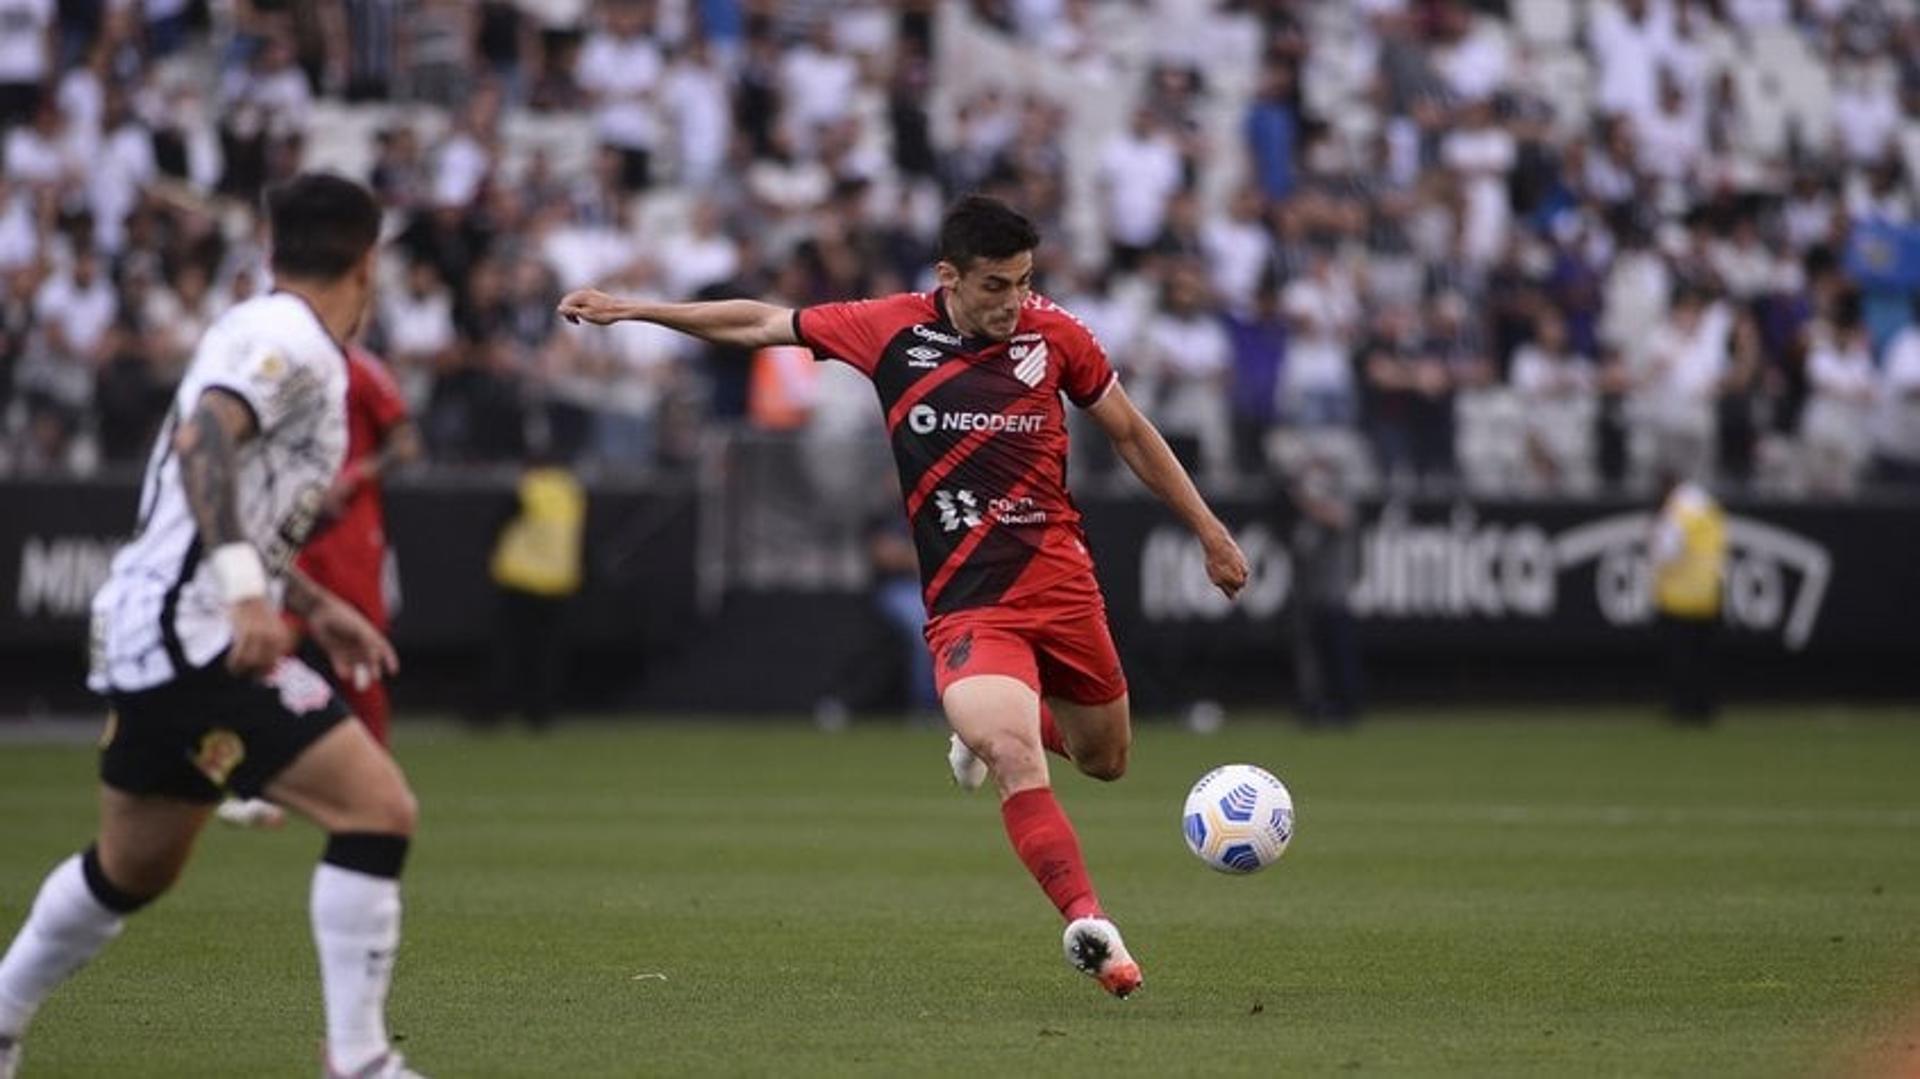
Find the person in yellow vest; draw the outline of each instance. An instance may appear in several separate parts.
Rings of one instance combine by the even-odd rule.
[[[1720,616],[1727,554],[1726,515],[1716,500],[1700,484],[1672,475],[1661,484],[1665,493],[1650,545],[1653,569],[1654,606],[1667,662],[1668,708],[1675,723],[1703,726],[1712,723],[1717,707],[1712,651]]]
[[[477,712],[482,723],[496,721],[502,708],[512,703],[531,726],[541,730],[550,724],[561,684],[566,653],[565,610],[582,583],[582,543],[588,499],[578,479],[562,465],[537,462],[524,471],[517,485],[517,513],[504,525],[495,547],[489,571],[497,592],[492,693]]]

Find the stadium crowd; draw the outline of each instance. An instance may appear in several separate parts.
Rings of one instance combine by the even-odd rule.
[[[344,0],[338,3],[0,0],[0,472],[88,471],[140,462],[198,333],[226,306],[267,286],[257,205],[261,187],[305,167],[335,167],[370,180],[394,238],[367,342],[395,367],[436,463],[516,462],[533,448],[615,469],[684,469],[713,427],[865,429],[865,387],[767,357],[715,354],[645,325],[588,335],[551,317],[561,291],[588,283],[665,297],[758,296],[793,305],[928,286],[929,241],[946,198],[973,189],[1006,196],[1042,226],[1041,287],[1094,328],[1139,399],[1210,483],[1255,481],[1304,460],[1336,462],[1364,482],[1567,494],[1674,469],[1779,491],[1845,495],[1867,481],[1920,488],[1920,9],[1902,0],[1036,0],[783,2],[763,0]]]

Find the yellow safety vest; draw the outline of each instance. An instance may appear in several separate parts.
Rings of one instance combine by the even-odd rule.
[[[1655,566],[1655,605],[1660,612],[1676,617],[1702,619],[1719,615],[1727,548],[1725,515],[1718,503],[1698,488],[1690,486],[1674,493],[1662,511],[1662,525],[1677,527],[1682,541],[1678,555]]]
[[[503,587],[546,596],[566,596],[578,591],[581,581],[581,551],[587,497],[574,475],[561,468],[534,468],[525,473],[518,487],[520,514],[504,529],[494,552],[491,569],[494,581]]]

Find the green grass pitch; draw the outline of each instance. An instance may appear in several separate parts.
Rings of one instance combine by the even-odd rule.
[[[390,1014],[408,1057],[431,1076],[844,1075],[1892,1075],[1916,1067],[1920,1037],[1920,713],[1772,711],[1699,734],[1625,714],[1393,716],[1348,736],[1310,736],[1274,721],[1241,719],[1211,738],[1146,724],[1128,778],[1112,786],[1056,775],[1104,898],[1147,973],[1142,994],[1117,1003],[1061,962],[1059,921],[1008,850],[991,795],[962,796],[948,785],[941,733],[873,727],[828,736],[797,725],[690,724],[570,727],[544,738],[403,725],[398,748],[425,806],[407,882],[406,932]],[[276,834],[210,830],[184,883],[47,1004],[27,1043],[25,1076],[310,1076],[317,1071],[320,1014],[304,902],[319,837],[301,825]],[[13,933],[44,870],[91,835],[93,755],[84,746],[0,745],[0,933]],[[1184,851],[1177,816],[1187,785],[1213,763],[1259,761],[1289,781],[1298,802],[1298,837],[1282,863],[1251,879],[1216,876]]]

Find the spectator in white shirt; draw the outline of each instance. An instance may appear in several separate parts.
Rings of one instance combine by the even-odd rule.
[[[380,328],[384,342],[383,355],[390,363],[410,406],[418,413],[425,413],[434,378],[456,358],[457,335],[453,319],[453,298],[431,262],[421,259],[409,263],[402,287],[384,289],[379,301]]]
[[[1292,422],[1305,426],[1343,426],[1352,423],[1355,410],[1350,346],[1361,315],[1356,292],[1346,273],[1336,265],[1331,251],[1317,247],[1309,256],[1309,272],[1288,284],[1282,295],[1282,307],[1291,331],[1282,376],[1282,394],[1285,414]]]
[[[594,106],[595,127],[603,145],[616,149],[622,158],[621,185],[627,191],[643,190],[653,182],[653,155],[659,134],[654,97],[664,70],[663,58],[649,33],[648,8],[632,0],[615,0],[604,7],[604,23],[589,33],[576,63],[575,78]]]
[[[1112,256],[1117,268],[1126,271],[1135,268],[1163,230],[1169,200],[1185,183],[1185,166],[1177,142],[1163,128],[1150,109],[1136,109],[1130,127],[1110,140],[1101,154],[1099,176],[1104,196],[1106,230],[1112,245]]]
[[[1563,491],[1585,479],[1592,469],[1592,438],[1595,416],[1595,373],[1591,359],[1573,352],[1564,321],[1556,310],[1548,309],[1536,319],[1534,339],[1517,349],[1512,360],[1510,382],[1520,401],[1526,449],[1526,466],[1532,480],[1545,489]]]
[[[1226,478],[1232,471],[1233,441],[1229,395],[1233,348],[1219,315],[1211,303],[1204,277],[1197,265],[1179,264],[1169,276],[1161,309],[1147,321],[1139,357],[1145,385],[1151,387],[1149,411],[1159,428],[1174,440],[1190,439],[1196,447],[1202,472],[1213,479]]]
[[[1876,480],[1920,492],[1920,295],[1912,302],[1912,321],[1891,340],[1885,354],[1878,395],[1871,426],[1874,449]]]
[[[153,363],[163,378],[176,379],[184,370],[201,335],[215,316],[207,269],[200,261],[188,260],[181,263],[169,282],[152,287],[145,297],[141,321],[148,329]]]
[[[1511,67],[1510,51],[1506,36],[1491,18],[1475,18],[1470,6],[1463,4],[1448,4],[1438,8],[1441,40],[1433,54],[1434,68],[1453,94],[1466,101],[1485,101],[1507,85]]]
[[[1226,214],[1213,214],[1202,225],[1202,244],[1211,275],[1212,288],[1228,310],[1244,315],[1252,311],[1255,295],[1273,262],[1273,239],[1264,221],[1262,196],[1258,188],[1250,185],[1238,191],[1231,200]]]
[[[730,82],[724,70],[716,62],[704,37],[691,38],[685,50],[669,64],[661,94],[675,125],[679,184],[696,190],[707,188],[722,175],[733,134]]]
[[[1891,147],[1902,120],[1894,82],[1894,74],[1863,64],[1852,63],[1838,66],[1834,74],[1835,86],[1831,102],[1831,119],[1835,146],[1849,163],[1858,166],[1870,165],[1883,159]]]
[[[1721,380],[1726,373],[1734,318],[1724,303],[1712,302],[1694,286],[1680,286],[1666,319],[1654,329],[1632,375],[1638,394],[1638,413],[1647,434],[1652,470],[1690,476],[1707,476],[1716,432],[1716,411]]]
[[[432,205],[440,207],[466,207],[473,203],[494,168],[496,136],[501,100],[500,92],[494,84],[488,83],[478,87],[466,106],[458,112],[452,128],[435,153],[430,195]]]
[[[42,246],[41,224],[36,215],[36,196],[31,192],[11,182],[0,173],[0,275],[6,275],[31,267],[38,262]],[[5,387],[0,385],[0,399],[5,397]]]
[[[1672,12],[1662,0],[1602,0],[1590,8],[1587,42],[1597,69],[1595,103],[1602,112],[1638,116],[1654,110],[1657,100],[1657,68],[1673,37]]]
[[[74,252],[71,266],[66,272],[55,274],[43,284],[35,300],[37,318],[45,331],[49,351],[56,360],[90,368],[100,357],[100,350],[118,309],[118,297],[112,283],[101,270],[98,258],[90,247],[80,246]]]
[[[711,198],[699,198],[690,212],[686,229],[672,236],[661,245],[660,262],[663,268],[667,293],[673,300],[690,299],[704,287],[733,279],[741,267],[741,248],[723,227],[720,208]]]
[[[61,190],[81,181],[88,169],[84,148],[70,138],[67,123],[57,104],[47,100],[35,112],[32,123],[12,127],[5,136],[3,153],[7,177],[39,189]]]
[[[90,201],[95,217],[95,244],[104,252],[118,254],[126,244],[126,220],[139,203],[142,193],[158,174],[151,133],[130,110],[122,91],[116,88],[107,94],[104,114],[105,128],[89,176]]]
[[[73,253],[72,266],[42,282],[33,300],[33,322],[39,331],[36,340],[29,342],[13,378],[25,402],[28,427],[26,454],[17,464],[27,467],[61,468],[75,463],[73,437],[94,404],[96,382],[119,301],[91,249],[82,246]]]
[[[836,50],[831,25],[823,21],[816,24],[808,40],[788,50],[781,61],[780,74],[785,126],[800,148],[811,148],[814,134],[819,128],[836,123],[846,116],[859,82],[859,64],[852,56]]]
[[[1684,90],[1678,78],[1670,70],[1662,69],[1659,76],[1659,106],[1634,121],[1639,169],[1647,175],[1675,183],[1686,181],[1701,163],[1706,147],[1705,118]]]
[[[1802,418],[1802,434],[1806,444],[1809,485],[1816,494],[1849,495],[1856,489],[1871,446],[1870,424],[1878,389],[1869,333],[1862,316],[1860,296],[1850,290],[1837,298],[1830,332],[1819,335],[1806,363],[1810,398]]]
[[[42,87],[52,65],[56,7],[55,0],[0,0],[0,125],[9,126],[25,122],[33,116],[41,101]]]
[[[1474,267],[1487,267],[1506,249],[1511,210],[1507,179],[1517,160],[1517,144],[1509,131],[1495,123],[1491,104],[1483,100],[1468,103],[1461,111],[1458,128],[1446,136],[1441,150],[1442,162],[1462,180],[1464,195],[1461,252]]]

